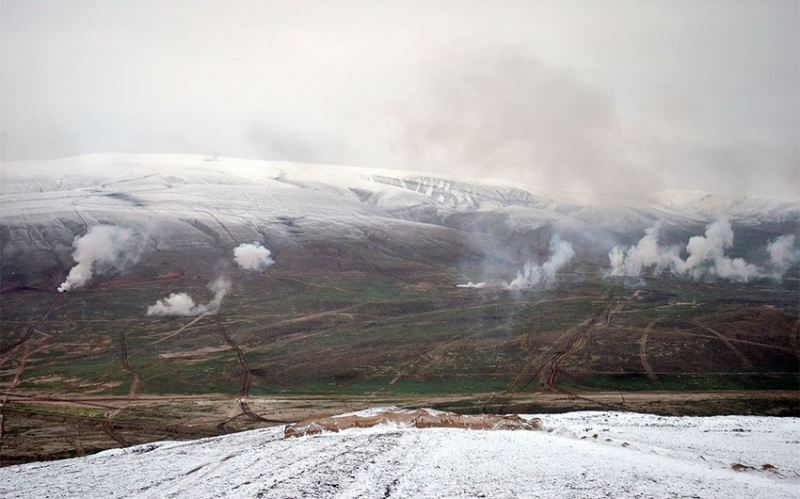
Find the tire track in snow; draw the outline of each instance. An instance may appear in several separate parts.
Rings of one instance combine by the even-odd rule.
[[[328,452],[314,452],[314,459],[304,459],[292,466],[282,467],[280,471],[288,471],[288,475],[279,477],[268,487],[260,489],[256,497],[362,497],[374,495],[375,491],[381,490],[390,491],[399,481],[402,474],[386,475],[384,471],[388,467],[394,469],[400,464],[406,462],[413,466],[413,460],[403,459],[411,448],[399,432],[367,435],[334,435],[321,438],[333,441],[325,450],[339,451],[332,455]]]

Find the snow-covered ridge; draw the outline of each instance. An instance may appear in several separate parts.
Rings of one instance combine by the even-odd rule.
[[[483,179],[460,180],[440,175],[396,170],[210,157],[195,155],[102,153],[57,160],[4,162],[0,171],[0,196],[12,201],[16,195],[73,191],[77,194],[124,194],[145,189],[171,189],[188,186],[211,187],[257,186],[268,189],[295,187],[328,191],[333,195],[363,202],[389,211],[424,205],[447,211],[482,211],[515,207],[571,213],[581,207],[560,203],[518,187]],[[653,203],[637,203],[633,207],[709,221],[721,217],[745,221],[783,221],[800,219],[800,202],[694,191],[672,191],[656,193]]]
[[[725,217],[743,222],[748,221],[752,222],[766,220],[780,222],[800,218],[800,200],[791,201],[779,199],[759,198],[727,193],[716,193],[705,191],[689,191],[667,190],[656,193],[656,199],[665,208],[701,219],[712,220],[716,218]]]
[[[390,425],[285,439],[282,426],[190,442],[161,442],[102,452],[89,457],[44,463],[34,463],[0,469],[0,495],[9,498],[58,497],[218,497],[392,497],[403,498],[482,497],[598,497],[796,498],[800,480],[800,420],[793,418],[727,416],[723,417],[666,417],[628,413],[580,412],[566,414],[527,416],[541,418],[546,431],[481,431],[439,428],[421,430]]]

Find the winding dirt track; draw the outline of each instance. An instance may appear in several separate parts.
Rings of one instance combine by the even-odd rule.
[[[557,378],[561,371],[560,364],[565,358],[584,347],[590,338],[590,334],[588,334],[599,318],[600,313],[596,312],[589,320],[577,327],[574,333],[569,339],[565,348],[554,355],[551,360],[543,378],[545,388],[552,391],[556,391],[564,393],[568,393],[566,390],[556,385]]]
[[[693,324],[711,333],[726,345],[739,360],[743,368],[753,371],[754,367],[752,363],[733,343],[730,338],[707,326],[696,321],[692,321]]]
[[[124,332],[121,337],[121,342],[122,364],[124,369],[130,373],[133,377],[133,381],[129,391],[128,398],[131,399],[135,397],[137,391],[140,384],[140,374],[129,366],[129,359]]]
[[[564,389],[557,387],[556,381],[560,371],[560,363],[568,356],[584,347],[589,338],[588,332],[595,324],[600,316],[600,312],[595,312],[592,317],[572,330],[566,331],[555,343],[566,343],[563,348],[554,352],[552,345],[547,351],[533,359],[516,377],[511,384],[505,391],[507,393],[519,390],[538,378],[542,381],[545,389],[563,393],[567,393]]]
[[[654,326],[662,319],[660,318],[652,321],[647,325],[639,342],[640,346],[639,353],[640,361],[648,377],[659,386],[658,380],[654,372],[647,359],[646,348],[647,339]]]
[[[242,387],[240,393],[240,398],[238,402],[241,412],[253,420],[261,422],[274,423],[283,423],[283,421],[272,420],[260,416],[254,412],[250,408],[247,402],[249,396],[251,381],[251,372],[248,366],[242,349],[230,336],[223,324],[221,314],[216,314],[216,322],[218,331],[229,346],[236,351],[238,361],[242,375]],[[224,421],[217,426],[224,430],[224,425],[237,417],[233,416]]]
[[[145,429],[150,431],[184,435],[208,436],[208,430],[197,427],[182,425],[172,425],[143,421],[110,420],[106,417],[86,416],[62,413],[49,412],[23,408],[6,408],[7,413],[31,419],[36,419],[48,421],[59,421],[72,422],[99,428],[106,426],[110,427],[112,431],[116,433],[116,429],[120,428],[133,431]],[[111,437],[118,441],[117,438]]]
[[[121,348],[122,367],[133,376],[133,380],[127,396],[127,401],[120,406],[116,410],[109,414],[108,419],[113,419],[128,406],[131,400],[135,398],[141,379],[140,374],[130,367],[129,360],[124,331],[120,338]],[[112,435],[115,440],[119,441],[119,440]]]
[[[27,343],[38,327],[45,322],[58,303],[63,299],[63,294],[59,294],[59,296],[55,299],[42,317],[32,326],[27,329],[25,334],[20,339],[4,348],[0,345],[0,355],[3,355],[14,350],[19,346],[24,345],[24,351],[21,357],[19,366],[11,383],[6,389],[7,390],[0,399],[0,449],[2,449],[2,444],[5,431],[5,422],[7,415],[7,411],[6,404],[9,396],[16,388],[26,367],[29,356],[36,351],[32,351]]]
[[[158,344],[179,334],[185,330],[192,326],[205,317],[210,314],[204,313],[197,317],[187,324],[184,325],[175,331],[153,342],[153,344]]]
[[[102,426],[103,431],[110,437],[117,442],[123,447],[127,447],[131,445],[130,444],[125,437],[116,430],[112,421],[112,420],[107,418],[103,423]]]
[[[37,328],[46,321],[48,317],[58,303],[62,301],[64,294],[59,292],[59,296],[53,301],[48,309],[38,322],[29,328],[27,330],[23,337],[11,344],[4,346],[0,345],[0,355],[2,355],[13,350],[26,342]]]

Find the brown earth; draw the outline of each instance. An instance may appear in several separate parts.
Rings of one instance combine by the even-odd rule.
[[[526,420],[515,414],[509,415],[484,414],[474,415],[465,415],[446,412],[432,412],[423,408],[412,412],[403,412],[389,411],[370,416],[353,415],[316,418],[304,420],[297,423],[286,425],[284,433],[286,438],[319,434],[325,432],[337,432],[352,428],[369,428],[383,424],[392,424],[422,429],[429,428],[451,428],[477,430],[543,430],[541,420],[537,418]]]

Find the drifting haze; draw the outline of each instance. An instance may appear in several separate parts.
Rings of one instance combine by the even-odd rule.
[[[796,1],[671,2],[443,1],[374,2],[368,1],[154,1],[38,0],[0,3],[0,58],[3,111],[0,115],[0,151],[4,160],[60,157],[101,151],[186,153],[425,170],[462,176],[500,177],[537,190],[581,191],[598,196],[640,195],[655,188],[700,189],[796,199],[800,189],[798,145],[800,86],[797,51],[800,9]]]

